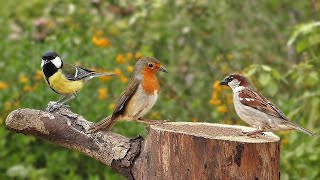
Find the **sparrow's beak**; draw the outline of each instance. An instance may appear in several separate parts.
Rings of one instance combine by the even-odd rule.
[[[160,65],[159,71],[167,73],[169,72],[161,66]]]
[[[228,81],[225,79],[218,84],[220,85],[224,85],[228,86]]]

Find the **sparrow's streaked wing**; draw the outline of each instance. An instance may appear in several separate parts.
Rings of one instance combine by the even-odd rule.
[[[251,107],[267,114],[284,120],[289,120],[285,117],[284,113],[273,104],[265,98],[256,92],[251,89],[247,89],[249,88],[242,90],[239,94],[240,102],[244,105]]]

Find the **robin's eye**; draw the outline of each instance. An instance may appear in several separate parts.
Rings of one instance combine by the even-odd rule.
[[[153,63],[149,63],[148,66],[152,68],[154,65]]]

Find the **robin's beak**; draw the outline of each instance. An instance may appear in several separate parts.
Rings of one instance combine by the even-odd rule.
[[[228,86],[228,81],[225,79],[218,84],[220,85],[224,85]]]
[[[169,72],[161,66],[160,65],[159,71],[167,73]]]

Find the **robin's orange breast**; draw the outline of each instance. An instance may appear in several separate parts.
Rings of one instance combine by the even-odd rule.
[[[143,69],[142,72],[143,77],[141,83],[143,90],[149,95],[150,95],[154,94],[155,90],[158,94],[160,90],[160,86],[158,80],[156,76],[156,73],[147,69],[148,70]]]

